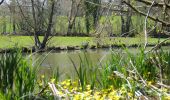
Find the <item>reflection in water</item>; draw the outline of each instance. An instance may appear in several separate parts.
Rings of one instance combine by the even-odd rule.
[[[87,58],[90,63],[92,63],[92,65],[99,66],[99,64],[104,64],[109,58],[109,54],[110,56],[111,50],[109,49],[97,49],[95,50],[77,50],[71,51],[73,50],[65,51],[54,52],[47,54],[49,53],[39,53],[34,56],[35,59],[40,58],[39,61],[39,62],[43,61],[41,65],[40,71],[39,74],[51,75],[52,71],[54,71],[58,66],[59,68],[59,70],[62,76],[60,77],[63,81],[64,78],[75,78],[75,73],[73,65],[70,59],[72,59],[78,68],[80,64],[80,56],[82,59],[86,55]],[[139,49],[132,48],[128,50],[133,53],[139,52]],[[111,52],[122,52],[122,49],[115,49]],[[164,50],[168,50],[169,47],[165,47]],[[150,49],[149,47],[148,49]],[[45,61],[44,59],[45,57]]]
[[[109,56],[108,55],[110,54],[109,49],[98,49],[96,50],[84,50],[68,51],[64,51],[49,53],[39,53],[34,56],[35,60],[36,58],[40,58],[39,61],[40,63],[43,59],[44,60],[41,65],[40,72],[38,72],[42,75],[43,74],[47,75],[51,75],[52,71],[59,67],[60,72],[62,73],[62,78],[60,79],[67,78],[73,78],[75,77],[75,73],[73,65],[70,59],[72,59],[77,67],[79,67],[80,63],[80,56],[83,60],[84,59],[86,55],[88,61],[93,65],[99,65],[100,61],[102,63],[106,61],[106,60]],[[45,57],[45,61],[44,59]]]

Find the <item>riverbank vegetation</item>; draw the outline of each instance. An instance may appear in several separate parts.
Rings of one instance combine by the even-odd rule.
[[[64,81],[60,79],[60,73],[59,67],[49,76],[37,75],[38,69],[34,63],[36,62],[31,62],[30,58],[24,57],[21,52],[17,50],[13,50],[13,52],[2,54],[0,57],[1,75],[1,79],[0,83],[1,87],[1,93],[0,97],[4,100],[17,99],[53,99],[71,99],[75,100],[88,99],[100,100],[107,99],[121,100],[128,99],[155,99],[170,100],[170,95],[168,91],[170,91],[170,87],[169,86],[170,82],[170,78],[169,74],[170,70],[170,55],[169,51],[164,51],[160,49],[160,50],[152,52],[146,53],[141,49],[137,54],[131,53],[126,48],[122,54],[122,51],[118,52],[111,51],[111,57],[106,63],[97,65],[92,65],[90,60],[88,60],[86,56],[82,57],[80,55],[80,66],[77,66],[73,60],[71,59],[73,65],[75,70],[74,70],[76,74],[76,78],[65,78]]]

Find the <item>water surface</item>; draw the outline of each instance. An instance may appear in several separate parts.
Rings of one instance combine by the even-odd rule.
[[[82,60],[83,59],[84,59],[86,55],[86,57],[91,65],[95,66],[99,66],[99,68],[101,64],[105,64],[109,60],[111,52],[118,52],[125,53],[125,50],[119,49],[112,49],[114,50],[108,49],[97,49],[93,50],[68,50],[55,52],[47,53],[49,52],[43,53],[39,53],[34,55],[34,59],[37,60],[38,58],[38,62],[41,63],[42,63],[41,66],[39,74],[51,75],[52,72],[58,67],[60,72],[62,76],[60,77],[65,78],[72,78],[76,76],[75,72],[72,61],[70,60],[72,59],[77,67],[79,67],[80,63],[80,56]],[[136,53],[140,51],[139,49],[134,48],[130,48],[128,51],[132,53]],[[170,47],[166,46],[168,47],[163,47],[164,50],[170,50]],[[150,47],[146,49],[148,50],[152,47]]]

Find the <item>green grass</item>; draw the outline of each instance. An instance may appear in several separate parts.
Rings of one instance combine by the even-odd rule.
[[[144,39],[139,37],[135,38],[125,38],[121,37],[107,38],[107,37],[99,39],[98,40],[93,37],[54,37],[49,41],[48,46],[51,47],[56,47],[61,46],[59,47],[66,46],[81,46],[83,42],[89,42],[90,47],[92,45],[96,45],[97,41],[99,41],[100,45],[119,45],[119,46],[123,44],[127,45],[128,46],[138,44],[136,45],[144,44]],[[1,49],[5,48],[9,48],[17,46],[16,45],[16,44],[21,47],[30,47],[34,45],[34,42],[33,37],[27,36],[0,36],[0,47]],[[154,44],[158,43],[158,39],[154,38],[148,38],[149,44]],[[159,40],[161,41],[165,40],[163,39]],[[41,37],[40,37],[41,39],[43,38]],[[170,41],[167,42],[170,43]]]
[[[28,59],[25,59],[22,54],[20,50],[18,49],[12,49],[14,50],[9,53],[4,53],[0,55],[0,90],[0,95],[1,95],[5,97],[4,100],[17,100],[20,98],[27,100],[31,99],[32,95],[31,93],[33,93],[34,89],[36,85],[35,86],[36,80],[36,67],[33,67]]]

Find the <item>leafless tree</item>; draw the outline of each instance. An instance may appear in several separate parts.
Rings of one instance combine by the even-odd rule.
[[[156,10],[157,8],[157,14],[155,17],[154,14],[152,14],[149,16],[148,17],[149,19],[157,22],[161,24],[162,24],[163,27],[170,27],[170,22],[169,18],[170,16],[169,12],[170,8],[170,4],[169,0],[162,0],[164,1],[160,0],[156,0],[158,1],[154,3],[153,6]],[[123,3],[127,5],[134,11],[139,14],[143,16],[147,16],[147,13],[144,13],[147,11],[141,11],[141,10],[136,8],[135,6],[130,3],[129,3],[125,0],[123,0]],[[141,3],[144,5],[152,5],[152,1],[148,0],[135,0],[136,2]]]
[[[22,16],[22,17],[27,24],[28,24],[30,28],[31,26],[31,28],[33,30],[28,32],[33,32],[34,38],[35,46],[37,50],[41,50],[45,48],[49,39],[50,35],[52,34],[53,20],[54,13],[55,9],[55,2],[56,4],[55,0],[49,0],[51,1],[45,0],[30,0],[30,1],[27,6],[28,6],[27,12],[24,12],[27,10],[23,10],[22,7],[22,6],[18,0],[17,0],[18,6],[20,10],[20,12]],[[40,35],[43,36],[43,40],[41,41],[39,37]]]

